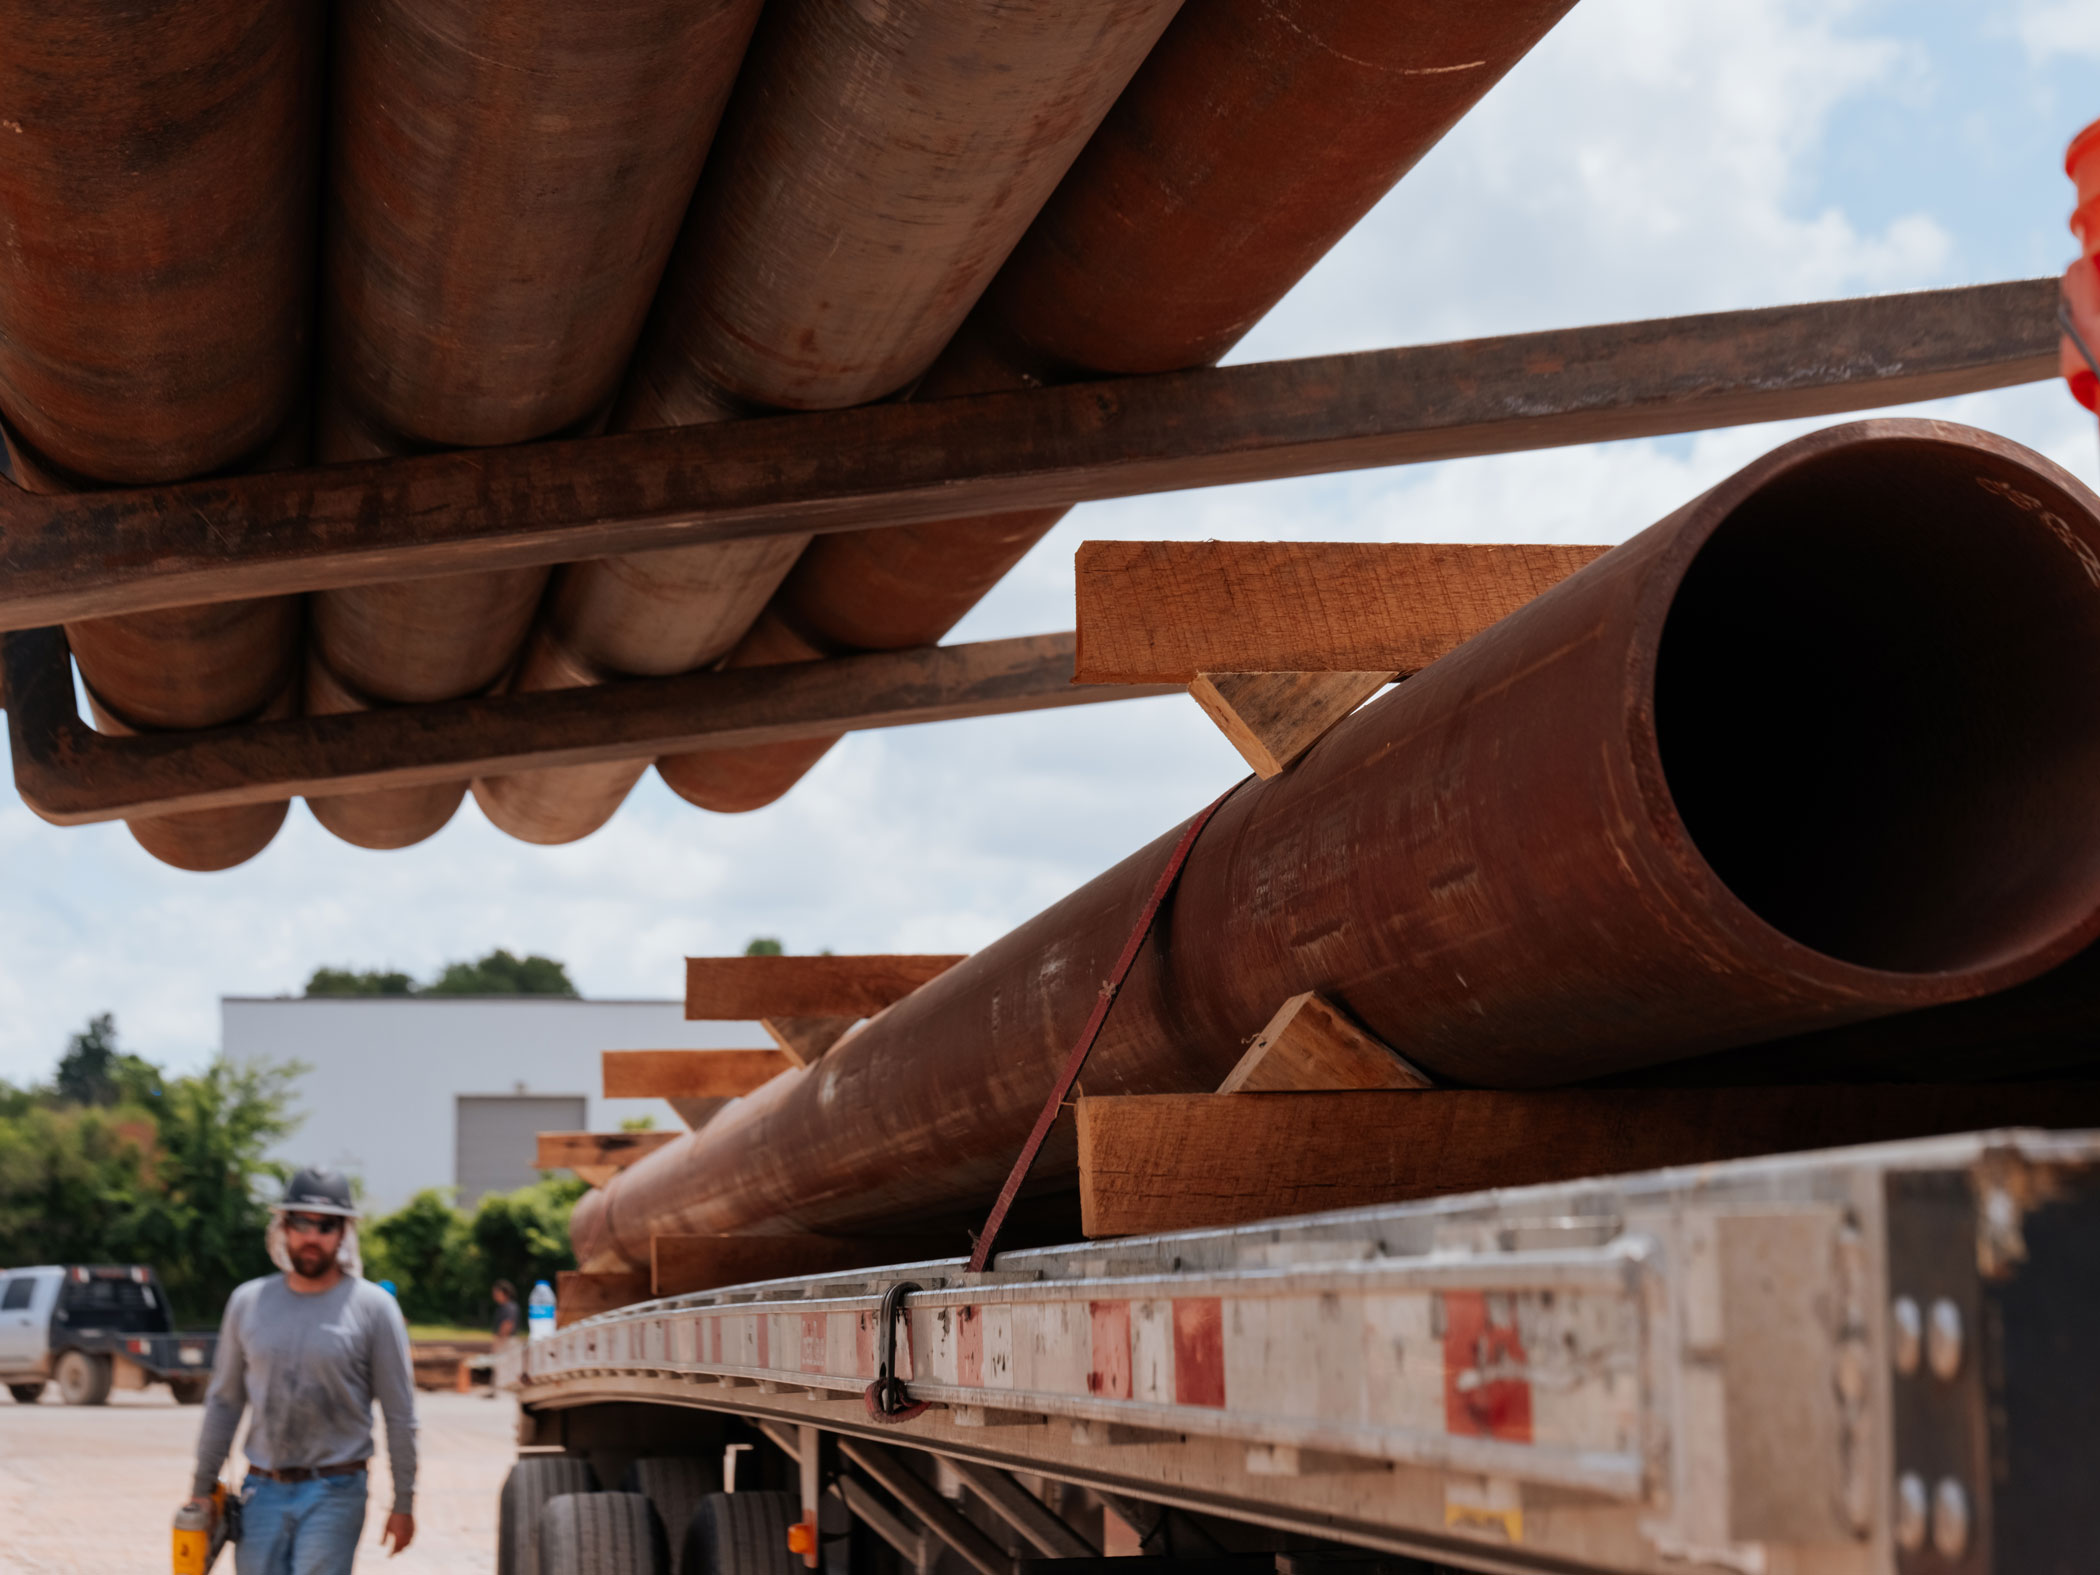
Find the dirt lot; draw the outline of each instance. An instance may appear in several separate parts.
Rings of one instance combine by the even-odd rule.
[[[105,1575],[111,1571],[165,1571],[168,1567],[170,1518],[186,1495],[200,1409],[177,1407],[164,1390],[115,1394],[104,1408],[66,1408],[49,1389],[42,1404],[22,1407],[0,1396],[0,1570],[9,1575]],[[387,1495],[383,1458],[375,1461],[373,1507],[368,1511],[361,1567],[407,1575],[425,1572],[465,1575],[493,1571],[497,1496],[514,1452],[515,1406],[509,1399],[431,1391],[418,1396],[422,1464],[418,1474],[418,1540],[399,1560],[389,1561],[377,1546]],[[222,1556],[215,1575],[230,1575],[231,1560]]]

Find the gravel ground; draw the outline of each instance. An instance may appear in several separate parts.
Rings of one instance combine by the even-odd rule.
[[[91,1575],[168,1570],[170,1520],[186,1494],[200,1409],[178,1407],[164,1389],[113,1394],[104,1408],[66,1407],[49,1388],[42,1403],[26,1407],[0,1397],[0,1570],[10,1575]],[[511,1400],[441,1391],[418,1393],[420,1452],[416,1542],[397,1560],[388,1560],[377,1544],[387,1500],[382,1427],[374,1430],[382,1452],[371,1468],[375,1490],[367,1515],[360,1567],[407,1575],[429,1572],[470,1575],[493,1571],[498,1492],[514,1456],[515,1405]],[[231,1575],[232,1560],[222,1554],[214,1575]]]

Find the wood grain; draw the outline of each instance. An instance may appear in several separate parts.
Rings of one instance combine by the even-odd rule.
[[[1074,682],[1192,682],[1205,673],[1378,673],[1388,677],[1415,673],[1609,550],[1605,547],[1547,544],[1094,541],[1081,544],[1076,559],[1077,646]]]
[[[675,1139],[678,1133],[645,1130],[598,1133],[582,1132],[542,1132],[538,1134],[535,1167],[541,1170],[604,1166],[623,1168]]]
[[[861,1019],[857,1016],[801,1016],[785,1017],[769,1016],[761,1019],[761,1026],[793,1064],[803,1067],[811,1066],[844,1037]]]
[[[69,496],[36,497],[0,483],[0,629],[26,629],[115,613],[762,536],[868,528],[1074,504],[1093,499],[1825,415],[2050,379],[2056,375],[2055,278],[1183,372],[952,399],[908,402]],[[1208,662],[1212,670],[1258,670],[1296,663]]]
[[[1302,1091],[1431,1087],[1433,1081],[1315,992],[1305,992],[1289,998],[1250,1044],[1246,1053],[1219,1086],[1217,1093]]]
[[[895,1002],[964,959],[956,955],[868,954],[843,956],[742,956],[687,959],[686,1017],[693,1020],[741,1020],[790,1017],[867,1017]]]
[[[561,1270],[556,1277],[556,1326],[561,1328],[604,1312],[612,1311],[650,1298],[650,1275],[642,1271],[591,1272]]]
[[[603,1092],[606,1098],[728,1099],[750,1092],[794,1064],[778,1049],[728,1049],[724,1050],[609,1050],[601,1053]]]
[[[1303,1213],[1761,1155],[2017,1125],[2060,1128],[2100,1125],[2100,1082],[2002,1085],[1834,1085],[1711,1089],[1613,1089],[1522,1092],[1459,1090],[1124,1096],[1081,1100],[1076,1109],[1083,1230],[1089,1238],[1214,1227]]]
[[[652,1283],[657,1296],[678,1295],[759,1281],[956,1256],[967,1249],[967,1242],[943,1237],[838,1238],[809,1235],[757,1236],[692,1235],[658,1235],[651,1238]]]
[[[1200,673],[1189,685],[1189,694],[1221,730],[1258,776],[1266,779],[1280,774],[1322,735],[1395,676],[1392,672],[1244,672],[1240,673]]]

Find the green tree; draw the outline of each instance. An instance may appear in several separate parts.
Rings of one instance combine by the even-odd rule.
[[[784,948],[780,940],[770,937],[754,937],[748,942],[744,952],[745,956],[777,956],[784,955]]]
[[[72,1035],[55,1071],[52,1093],[58,1100],[69,1103],[107,1107],[126,1102],[139,1102],[159,1097],[160,1070],[137,1056],[119,1051],[113,1014],[103,1013],[91,1018],[83,1030]]]
[[[304,989],[307,997],[332,996],[369,997],[376,996],[407,996],[415,993],[414,981],[408,974],[397,971],[356,971],[324,967],[316,969]]]
[[[557,1273],[577,1266],[568,1238],[569,1219],[576,1202],[589,1188],[573,1176],[551,1175],[516,1191],[484,1195],[472,1218],[471,1233],[486,1276],[479,1285],[479,1316],[486,1316],[490,1288],[496,1279],[507,1279],[518,1289],[521,1302],[534,1283],[543,1278],[553,1283]]]
[[[371,1222],[363,1233],[367,1278],[394,1280],[404,1314],[415,1323],[443,1323],[475,1320],[475,1313],[468,1310],[477,1290],[485,1290],[485,1279],[466,1217],[436,1189],[425,1189],[392,1214]]]
[[[579,995],[562,963],[536,954],[520,959],[506,950],[498,949],[473,963],[456,962],[446,966],[437,979],[417,993],[425,995],[499,995],[512,994],[572,997]]]

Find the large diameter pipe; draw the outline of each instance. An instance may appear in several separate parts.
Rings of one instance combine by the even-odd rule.
[[[1213,1090],[1278,1004],[1302,990],[1321,991],[1416,1063],[1453,1084],[1547,1086],[2005,988],[2069,956],[2100,933],[2100,821],[2090,813],[2100,746],[2100,501],[2047,461],[1997,437],[1937,423],[1892,420],[1836,428],[1782,446],[1344,721],[1280,778],[1243,783],[1204,830],[1108,1018],[1082,1079],[1091,1094]],[[1170,833],[868,1023],[807,1071],[786,1074],[579,1203],[571,1234],[586,1265],[642,1264],[656,1233],[876,1232],[969,1218],[996,1192],[1179,832]],[[1038,1162],[1034,1192],[1070,1189],[1077,1157],[1065,1124]]]
[[[756,409],[830,409],[885,397],[919,377],[940,352],[1181,4],[1175,0],[901,0],[875,7],[801,2],[767,8],[612,419],[616,431],[729,419]],[[574,565],[563,571],[546,629],[572,660],[545,670],[640,674],[688,670],[720,660],[752,624],[807,541],[788,536]],[[477,784],[477,800],[500,828],[536,840],[571,840],[595,829],[648,765],[572,768]],[[630,629],[669,625],[662,645],[644,645]]]
[[[321,459],[348,460],[439,446],[486,446],[582,432],[602,422],[639,335],[759,11],[759,0],[623,0],[589,6],[468,0],[355,0],[338,8],[333,59],[336,115],[324,260]],[[322,592],[313,598],[318,688],[333,709],[425,702],[486,692],[513,668],[539,605],[548,571],[529,567]],[[368,847],[403,847],[440,827],[467,788],[357,794],[315,806],[335,834]]]
[[[0,401],[13,480],[33,491],[160,483],[214,470],[304,463],[308,448],[300,411],[309,362],[323,9],[273,0],[212,0],[176,7],[14,7],[0,49],[0,141]],[[66,633],[106,725],[116,729],[194,728],[245,720],[288,694],[300,636],[296,602],[276,599],[77,622]],[[285,815],[282,804],[132,825],[149,852],[186,868],[224,868],[260,851]]]
[[[945,397],[1046,380],[1187,368],[1218,360],[1570,9],[1573,0],[1532,0],[1489,6],[1454,0],[1211,0],[1182,9],[988,289],[971,324],[928,374],[916,397]],[[809,543],[754,634],[727,659],[736,667],[930,643],[942,638],[1063,515],[1056,509],[823,536]],[[747,811],[779,798],[837,740],[820,738],[758,749],[696,753],[660,760],[659,773],[682,797],[712,811]]]

